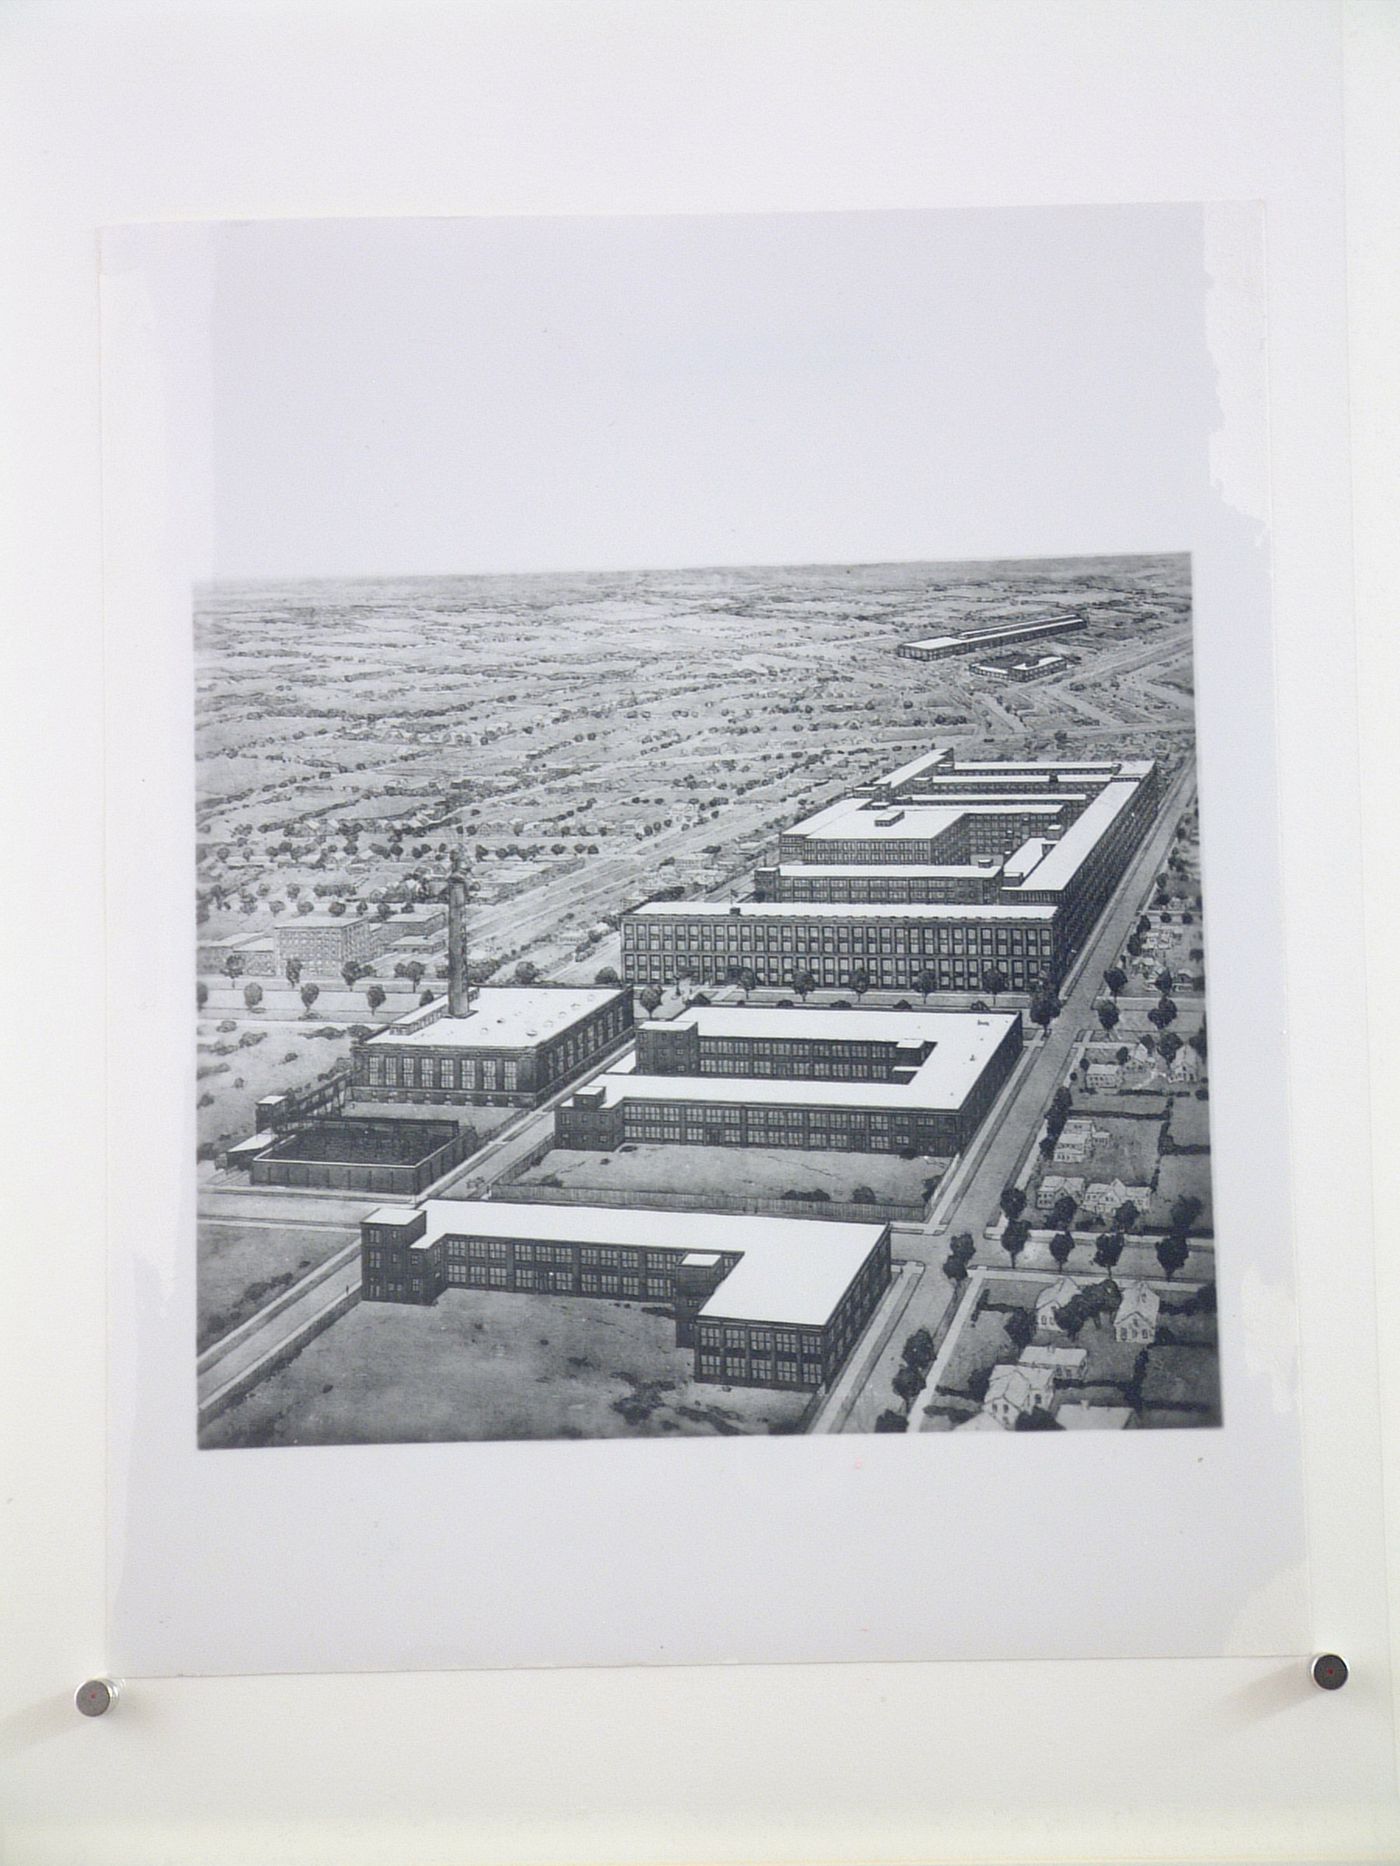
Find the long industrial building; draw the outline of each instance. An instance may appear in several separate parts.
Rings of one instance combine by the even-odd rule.
[[[623,918],[623,975],[633,982],[721,984],[748,973],[762,986],[800,988],[803,978],[823,989],[979,990],[988,969],[1004,974],[1010,989],[1029,990],[1062,978],[1155,815],[1159,775],[1152,759],[1040,763],[960,762],[940,747],[855,794],[838,800],[781,833],[776,864],[756,870],[753,901],[653,901]]]
[[[961,1151],[980,1125],[1023,1049],[1020,1014],[909,1012],[893,1018],[886,1012],[694,1007],[674,1021],[640,1025],[635,1056],[577,1091],[555,1111],[556,1147],[613,1151],[624,1142],[920,1153],[948,1157]]]
[[[664,1212],[640,1209],[438,1200],[419,1206],[384,1206],[367,1215],[361,1226],[362,1300],[427,1306],[452,1287],[670,1304],[678,1345],[693,1347],[698,1380],[735,1385],[811,1389],[831,1384],[878,1305],[892,1275],[888,1224]]]
[[[1084,627],[1087,619],[1081,615],[1062,613],[1025,623],[1007,623],[987,629],[934,636],[899,644],[895,652],[905,658],[930,661],[968,652],[985,653],[1003,647],[1017,647],[1028,641],[1064,634]]]

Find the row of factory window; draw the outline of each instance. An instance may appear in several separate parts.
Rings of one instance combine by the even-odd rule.
[[[747,1325],[700,1322],[696,1329],[697,1343],[704,1348],[750,1349],[753,1353],[768,1352],[794,1356],[804,1351],[809,1355],[820,1355],[821,1342],[815,1335],[804,1338],[795,1330],[780,1328],[772,1329]]]
[[[820,1384],[822,1373],[821,1364],[811,1365],[783,1359],[753,1358],[702,1353],[697,1358],[697,1368],[702,1377],[762,1384],[812,1387]]]
[[[519,1085],[519,1066],[514,1058],[453,1058],[433,1056],[376,1056],[371,1053],[368,1059],[367,1080],[370,1086],[440,1089],[516,1089]]]
[[[742,938],[651,927],[629,932],[627,943],[630,950],[683,950],[690,954],[722,952],[737,961],[752,952],[767,953],[776,950],[815,957],[827,952],[873,956],[974,951],[1005,953],[1012,944],[1049,951],[1054,941],[1050,927],[996,927],[965,925],[888,930],[860,926],[814,931],[750,922]]]

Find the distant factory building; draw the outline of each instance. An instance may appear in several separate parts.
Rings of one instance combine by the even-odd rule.
[[[1015,647],[1025,642],[1066,633],[1083,628],[1087,621],[1082,615],[1062,613],[1025,623],[1007,623],[991,628],[961,633],[933,636],[899,644],[895,652],[902,657],[916,660],[931,661],[965,653],[986,653],[1002,647]]]
[[[697,1008],[674,1021],[640,1025],[635,1058],[576,1092],[555,1111],[555,1141],[560,1148],[612,1150],[624,1142],[894,1152],[910,1150],[942,1157],[960,1152],[978,1128],[1022,1050],[1020,1014],[910,1012],[893,1019],[888,1013],[794,1009]]]
[[[428,1306],[451,1287],[668,1304],[674,1317],[677,1346],[693,1347],[698,1380],[733,1385],[816,1390],[832,1382],[871,1318],[891,1280],[890,1231],[887,1224],[663,1212],[653,1210],[440,1200],[419,1207],[385,1206],[369,1214],[361,1225],[362,1301]]]
[[[420,938],[440,930],[447,922],[446,909],[432,903],[397,912],[383,920],[377,913],[333,915],[324,910],[279,921],[274,932],[279,970],[291,959],[299,960],[306,970],[333,972],[350,960],[369,960],[411,934]]]

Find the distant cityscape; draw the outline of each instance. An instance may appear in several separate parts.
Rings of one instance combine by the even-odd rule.
[[[210,590],[197,603],[198,757],[199,1432],[208,1448],[460,1438],[1184,1427],[1219,1423],[1203,920],[1195,781],[1188,559],[450,579],[423,584]]]

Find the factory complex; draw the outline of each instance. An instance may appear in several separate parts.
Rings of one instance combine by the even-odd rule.
[[[891,1281],[889,1225],[612,1208],[434,1200],[420,1206],[384,1206],[367,1215],[361,1225],[362,1301],[430,1305],[448,1288],[537,1292],[665,1303],[673,1310],[677,1345],[694,1347],[697,1379],[728,1384],[814,1389],[831,1382]]]

